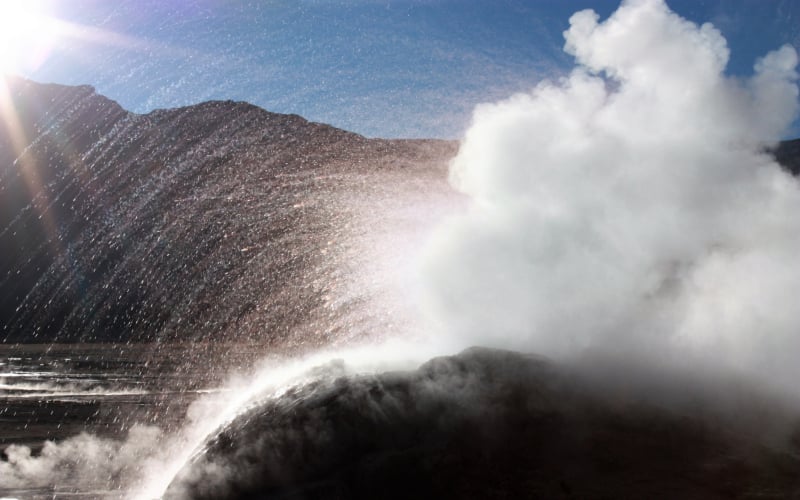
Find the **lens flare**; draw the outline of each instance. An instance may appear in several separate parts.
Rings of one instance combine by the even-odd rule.
[[[50,17],[45,6],[42,2],[1,2],[0,7],[0,72],[7,73],[16,73],[26,69],[34,68],[42,63],[54,43],[58,33],[56,20]]]

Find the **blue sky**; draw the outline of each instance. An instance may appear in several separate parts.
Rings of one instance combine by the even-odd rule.
[[[47,8],[50,14],[78,27],[73,34],[56,38],[46,56],[15,71],[38,81],[92,85],[127,108],[139,112],[191,104],[211,99],[246,100],[272,111],[296,114],[374,137],[459,137],[468,124],[471,112],[476,103],[496,100],[533,87],[539,80],[561,76],[572,67],[572,59],[562,51],[564,31],[573,12],[592,7],[605,19],[619,2],[576,0],[273,0],[247,2],[230,0],[51,0]],[[749,75],[755,58],[788,42],[800,49],[800,2],[793,0],[667,0],[672,10],[695,22],[710,21],[725,34],[732,52],[730,74]],[[797,125],[788,135],[800,135]]]

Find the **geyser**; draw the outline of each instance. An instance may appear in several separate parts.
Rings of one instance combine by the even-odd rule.
[[[792,362],[800,352],[800,320],[793,311],[792,300],[800,291],[800,273],[792,263],[800,251],[800,186],[768,153],[797,114],[796,51],[788,45],[759,59],[748,81],[725,76],[728,49],[722,35],[710,24],[698,26],[673,14],[662,0],[627,1],[602,24],[591,10],[573,15],[564,50],[576,57],[577,69],[558,82],[544,82],[528,93],[479,107],[451,168],[451,183],[472,201],[466,212],[447,221],[428,248],[420,275],[427,285],[424,310],[443,351],[479,344],[581,359],[550,372],[550,364],[513,354],[476,350],[423,366],[418,372],[321,380],[250,407],[218,431],[178,476],[167,494],[179,497],[361,497],[439,494],[465,498],[514,496],[508,486],[550,497],[595,496],[730,496],[739,491],[792,490],[795,480],[777,477],[778,463],[760,453],[793,458],[794,407],[767,423],[783,406],[738,389],[748,385],[727,372],[735,369],[789,391],[798,373]],[[535,399],[563,404],[563,408],[538,407]],[[651,366],[657,354],[663,366]]]
[[[714,379],[717,373],[697,364],[740,370],[792,391],[800,340],[793,300],[800,290],[800,271],[792,264],[800,248],[800,189],[767,152],[798,112],[795,50],[786,46],[757,61],[752,79],[726,77],[727,46],[719,31],[680,19],[660,0],[627,1],[604,23],[590,10],[573,15],[564,48],[576,58],[577,68],[568,76],[502,102],[480,106],[452,166],[452,183],[472,201],[466,212],[447,221],[428,248],[420,274],[426,286],[422,304],[434,345],[390,343],[278,362],[194,403],[181,430],[134,427],[126,442],[80,435],[33,457],[20,446],[1,468],[0,487],[21,488],[63,478],[52,471],[70,470],[62,480],[141,497],[309,495],[376,498],[387,493],[405,497],[440,492],[466,498],[520,496],[537,490],[547,497],[614,496],[623,491],[638,497],[732,497],[736,492],[796,491],[797,444],[776,450],[769,441],[793,436],[796,409],[739,393]],[[338,169],[319,177],[310,169],[298,192],[287,191],[284,208],[306,214],[307,206],[326,207],[320,218],[288,218],[278,234],[304,236],[285,240],[287,258],[313,240],[322,270],[310,291],[326,307],[307,324],[314,340],[371,328],[379,338],[384,324],[417,325],[411,320],[362,321],[361,313],[390,294],[371,275],[404,260],[414,244],[392,240],[397,227],[380,212],[399,199],[396,182],[374,183],[374,204],[347,198],[308,200],[320,185],[344,186],[353,158],[330,153]],[[627,365],[602,356],[590,363],[562,364],[518,353],[476,349],[418,366],[426,359],[474,344],[535,351],[554,357],[594,353],[630,356]],[[241,287],[230,286],[224,333],[240,333]],[[308,305],[303,294],[287,293],[285,332],[296,334],[297,311]],[[414,235],[419,214],[401,203],[390,212]],[[309,132],[305,155],[318,154],[318,134],[341,134],[303,125]],[[341,254],[353,258],[341,274],[327,250],[342,240]],[[252,190],[244,209],[265,209],[266,191]],[[292,280],[304,285],[313,266],[290,266]],[[247,333],[275,335],[261,323],[244,321]],[[668,363],[664,377],[647,362],[655,354]],[[341,136],[341,147],[364,147],[366,139]],[[179,274],[165,273],[160,283],[186,287]],[[229,255],[250,255],[251,243],[231,245]],[[259,292],[247,269],[270,270],[255,259],[256,267],[236,269]],[[356,214],[342,229],[327,214]],[[306,164],[303,154],[283,145],[280,153]],[[339,288],[351,293],[328,293],[329,279],[341,280]],[[679,358],[692,369],[670,371]],[[186,225],[175,219],[168,227],[182,233]],[[762,417],[778,408],[781,414],[770,420]],[[231,212],[219,210],[221,224]]]
[[[572,15],[564,49],[575,57],[576,67],[566,78],[537,85],[531,92],[476,108],[472,124],[451,167],[451,184],[471,198],[469,212],[448,221],[429,250],[422,275],[428,283],[427,314],[459,346],[478,344],[565,356],[591,351],[692,359],[750,373],[794,391],[800,347],[800,319],[793,304],[800,292],[800,217],[800,186],[766,151],[776,143],[798,112],[797,52],[786,45],[758,60],[749,79],[732,78],[724,73],[729,54],[725,39],[710,23],[699,26],[674,14],[662,0],[631,0],[602,23],[591,9]]]

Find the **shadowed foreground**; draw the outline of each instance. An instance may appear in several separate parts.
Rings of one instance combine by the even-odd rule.
[[[208,442],[205,452],[181,472],[168,491],[167,498],[270,498],[293,499],[322,498],[697,498],[800,498],[800,450],[796,437],[796,413],[782,410],[773,402],[765,412],[764,400],[725,385],[721,393],[706,384],[684,386],[688,379],[663,374],[640,384],[598,381],[599,369],[569,369],[534,356],[474,348],[457,356],[433,359],[416,371],[352,377],[334,377],[295,389],[245,412]],[[669,399],[670,387],[679,400]]]

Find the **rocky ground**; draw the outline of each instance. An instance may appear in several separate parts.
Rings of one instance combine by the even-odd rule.
[[[209,440],[204,451],[180,473],[165,498],[274,498],[287,499],[330,498],[419,498],[664,499],[800,498],[800,415],[797,408],[723,380],[698,382],[680,374],[646,368],[584,363],[572,366],[529,355],[474,348],[456,356],[433,359],[415,371],[374,375],[327,377],[268,400],[243,413]]]

